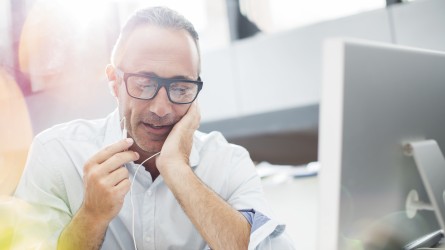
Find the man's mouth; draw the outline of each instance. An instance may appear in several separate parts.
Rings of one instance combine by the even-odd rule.
[[[146,126],[148,126],[155,129],[160,129],[164,127],[170,127],[167,125],[155,125],[146,123]]]
[[[147,132],[161,135],[162,134],[168,133],[171,130],[172,126],[173,125],[158,125],[147,123],[143,123],[143,124],[147,130]]]

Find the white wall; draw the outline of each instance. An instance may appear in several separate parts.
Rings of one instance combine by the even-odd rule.
[[[203,88],[199,98],[200,108],[202,112],[207,114],[206,120],[234,117],[240,115],[238,106],[240,106],[239,101],[238,83],[237,70],[235,64],[235,51],[231,48],[226,48],[220,50],[209,52],[202,56],[202,72],[201,77],[204,82]]]
[[[445,51],[445,1],[441,0],[419,0],[411,3],[390,8],[389,12],[393,19],[395,39],[395,43],[404,45],[429,49]]]

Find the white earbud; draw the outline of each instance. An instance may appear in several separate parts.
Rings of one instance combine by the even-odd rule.
[[[122,139],[126,139],[127,137],[126,121],[126,119],[124,116],[121,121],[121,124],[123,120],[122,138]]]

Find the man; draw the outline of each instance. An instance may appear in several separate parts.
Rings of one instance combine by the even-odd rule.
[[[200,79],[200,59],[198,36],[191,23],[175,12],[165,8],[157,7],[138,11],[127,21],[113,50],[112,63],[106,70],[112,91],[118,101],[118,109],[105,119],[92,121],[79,120],[56,126],[38,135],[33,142],[25,171],[15,195],[30,202],[48,207],[48,219],[60,224],[60,230],[54,237],[58,236],[58,249],[203,249],[207,247],[214,249],[287,249],[292,247],[283,231],[283,227],[268,217],[270,213],[262,193],[261,184],[247,152],[243,148],[227,143],[219,133],[204,134],[197,131],[200,120],[199,110],[195,100],[202,86]]]

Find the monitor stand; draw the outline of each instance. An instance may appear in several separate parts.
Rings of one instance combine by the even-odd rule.
[[[418,209],[434,210],[437,219],[442,230],[437,231],[423,237],[407,245],[405,249],[418,249],[421,247],[431,247],[437,244],[443,237],[443,231],[445,228],[445,224],[444,220],[445,216],[445,159],[436,141],[434,140],[425,140],[421,141],[411,142],[404,145],[404,153],[410,156],[413,156],[418,170],[427,193],[430,200],[431,204],[427,204],[420,202],[411,200],[410,195],[407,200],[407,206],[410,204],[418,205]],[[407,212],[411,209],[407,207]]]
[[[442,242],[444,238],[443,230],[439,230],[421,237],[411,242],[403,247],[403,250],[414,250],[429,249],[443,246],[443,242]]]

